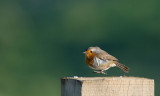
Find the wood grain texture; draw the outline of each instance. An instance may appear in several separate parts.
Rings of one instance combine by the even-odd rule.
[[[61,79],[61,96],[154,96],[154,80],[152,79],[143,78],[133,77],[81,77],[77,78],[67,77]]]

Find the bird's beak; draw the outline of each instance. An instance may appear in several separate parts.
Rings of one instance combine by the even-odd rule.
[[[83,52],[83,54],[86,54],[86,52]]]

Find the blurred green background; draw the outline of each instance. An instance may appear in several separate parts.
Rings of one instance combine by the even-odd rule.
[[[79,0],[73,1],[67,0],[1,0],[0,3],[0,96],[60,96],[61,89],[60,78],[70,76],[87,76],[91,77],[96,76],[105,76],[100,74],[93,74],[91,69],[87,67],[84,61],[84,56],[83,51],[90,46],[98,46],[105,50],[120,60],[121,63],[131,68],[130,72],[127,74],[117,68],[112,68],[107,71],[108,75],[106,76],[122,76],[120,75],[143,77],[155,79],[155,88],[156,96],[160,96],[159,89],[160,91],[160,69],[159,57],[160,51],[160,0],[101,0],[103,1],[95,0],[91,1],[87,0],[83,1]]]

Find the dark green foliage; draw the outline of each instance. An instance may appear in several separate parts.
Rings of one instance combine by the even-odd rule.
[[[87,48],[91,46],[98,46],[119,59],[119,62],[129,67],[130,69],[129,73],[127,74],[117,68],[112,68],[107,71],[109,76],[118,76],[123,75],[145,77],[155,79],[156,96],[159,96],[160,75],[159,70],[160,66],[159,62],[160,46],[160,8],[158,0],[124,0],[90,1],[80,1],[33,0],[2,0],[0,3],[0,77],[1,75],[0,84],[0,95],[5,96],[60,96],[60,78],[66,76],[105,76],[98,74],[93,74],[91,69],[88,68],[84,62],[84,56],[82,53]]]

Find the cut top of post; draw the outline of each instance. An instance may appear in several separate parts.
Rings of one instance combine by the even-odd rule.
[[[118,77],[65,77],[61,79],[70,79],[77,80],[81,82],[88,81],[94,81],[92,80],[96,81],[94,80],[100,81],[98,80],[102,81],[106,81],[104,80],[111,81],[115,81],[117,80],[120,81],[118,80],[123,81],[124,79],[125,83],[127,81],[133,81],[131,80],[136,81],[144,81],[142,82],[147,81],[147,82],[150,81],[152,83],[154,83],[154,79],[143,78],[139,77],[125,77],[122,76]]]

